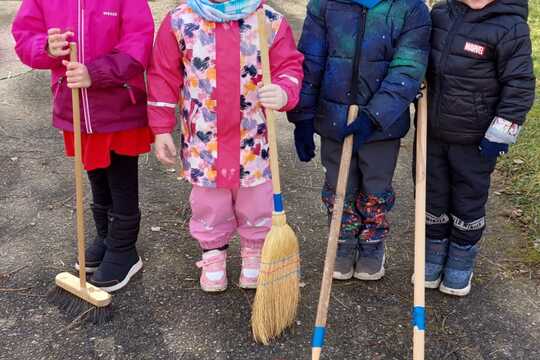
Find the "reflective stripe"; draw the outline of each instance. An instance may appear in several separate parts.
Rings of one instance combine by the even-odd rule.
[[[449,223],[450,219],[448,215],[446,214],[442,214],[442,215],[438,217],[428,212],[426,212],[426,224],[429,225],[434,225],[445,224]]]
[[[289,75],[283,74],[278,77],[283,78],[285,78],[291,81],[297,85],[299,85],[299,80],[296,78]]]
[[[485,226],[485,217],[483,217],[474,221],[467,223],[457,217],[453,215],[452,214],[453,223],[454,227],[460,230],[465,231],[475,231],[483,229]]]
[[[149,106],[160,107],[176,108],[177,104],[175,103],[160,102],[156,102],[148,101],[147,103]]]

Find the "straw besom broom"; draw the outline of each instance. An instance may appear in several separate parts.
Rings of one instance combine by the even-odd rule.
[[[76,206],[78,251],[79,263],[79,278],[67,272],[58,274],[55,280],[56,286],[49,292],[48,300],[59,307],[61,311],[74,318],[86,318],[95,323],[100,323],[108,321],[112,318],[111,295],[104,291],[86,282],[85,249],[84,213],[83,204],[82,156],[81,141],[81,128],[79,94],[79,89],[72,89],[73,117],[73,121],[75,144],[75,162]],[[75,43],[70,43],[70,62],[77,62],[77,47]]]
[[[294,232],[287,222],[283,206],[280,184],[275,117],[274,111],[266,110],[268,137],[270,145],[270,160],[274,197],[274,210],[271,229],[266,238],[262,253],[260,274],[252,314],[252,329],[255,340],[266,345],[273,339],[281,335],[283,331],[292,325],[296,317],[300,294],[299,284],[300,274],[300,264],[298,240]],[[271,83],[268,42],[264,9],[257,12],[261,57],[263,72],[263,82],[266,86]]]

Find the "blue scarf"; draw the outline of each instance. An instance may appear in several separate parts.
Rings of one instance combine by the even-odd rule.
[[[375,6],[380,2],[383,0],[354,0],[352,1],[363,6],[369,9],[373,8]]]
[[[225,22],[236,21],[245,18],[255,12],[263,1],[261,0],[231,0],[221,3],[212,2],[211,0],[188,0],[187,4],[199,15],[208,21],[217,22]]]

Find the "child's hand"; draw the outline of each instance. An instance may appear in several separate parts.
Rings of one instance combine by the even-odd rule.
[[[168,166],[171,165],[175,165],[176,161],[176,156],[177,152],[171,133],[166,133],[164,134],[160,134],[156,135],[155,140],[155,151],[157,159],[164,165]]]
[[[52,57],[63,57],[69,55],[70,51],[69,47],[68,38],[73,37],[75,33],[69,31],[62,33],[59,28],[52,28],[48,30],[48,39],[47,50],[48,54]]]
[[[288,100],[288,95],[280,86],[273,84],[270,85],[262,86],[258,91],[259,98],[262,106],[268,109],[275,110],[279,110],[283,108],[287,104]]]
[[[62,62],[67,69],[66,73],[67,79],[67,86],[70,88],[89,88],[92,83],[87,67],[85,65],[78,62],[71,62],[64,60]]]

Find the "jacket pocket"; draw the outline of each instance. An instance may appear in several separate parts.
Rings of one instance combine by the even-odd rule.
[[[71,121],[72,117],[72,105],[71,90],[67,87],[67,83],[64,76],[61,76],[52,87],[53,105],[53,117],[59,119],[66,121]]]
[[[478,92],[474,94],[474,101],[477,120],[477,123],[479,130],[487,130],[492,120],[493,116],[493,112],[488,106],[484,96],[482,93]]]
[[[137,104],[137,101],[132,88],[128,83],[125,83],[123,86],[127,91],[130,98],[132,104],[135,105]]]

